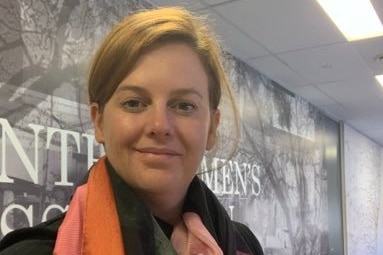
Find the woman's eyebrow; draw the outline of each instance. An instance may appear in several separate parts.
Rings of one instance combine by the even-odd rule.
[[[120,92],[129,91],[139,94],[143,94],[148,95],[151,93],[148,90],[142,87],[135,85],[124,84],[124,85],[119,86],[116,90],[116,92]],[[176,89],[173,91],[171,93],[172,96],[182,96],[190,94],[194,94],[203,99],[203,98],[202,94],[195,89],[193,88],[179,88],[181,89]]]
[[[203,99],[203,98],[202,94],[197,91],[196,89],[192,88],[184,88],[180,89],[177,89],[174,91],[172,93],[173,96],[179,96],[191,94],[195,94],[196,95],[202,99]]]
[[[134,92],[138,94],[149,94],[148,92],[145,88],[139,87],[141,86],[132,85],[126,84],[128,85],[123,85],[119,86],[116,90],[116,92],[120,92],[129,91]]]

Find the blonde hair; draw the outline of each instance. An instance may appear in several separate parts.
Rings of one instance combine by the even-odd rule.
[[[99,104],[100,112],[104,107],[120,83],[130,72],[140,56],[151,49],[167,42],[180,42],[185,43],[193,49],[199,57],[204,66],[209,78],[209,99],[211,110],[217,109],[221,100],[222,92],[226,94],[233,107],[237,134],[239,134],[239,127],[238,115],[233,93],[226,73],[224,69],[223,55],[216,38],[209,30],[203,18],[184,9],[179,7],[166,7],[164,8],[142,10],[127,17],[114,27],[114,28],[107,36],[96,53],[91,66],[88,81],[88,87],[89,99],[91,103],[95,102]]]

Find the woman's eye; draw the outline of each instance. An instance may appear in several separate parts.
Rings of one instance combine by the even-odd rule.
[[[142,101],[138,99],[131,99],[122,103],[123,107],[128,110],[136,112],[143,110],[147,105]]]
[[[195,104],[187,102],[183,102],[183,101],[181,102],[176,102],[173,106],[172,108],[182,113],[190,113],[197,109],[197,106]]]

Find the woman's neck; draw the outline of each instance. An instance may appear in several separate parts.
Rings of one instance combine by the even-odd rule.
[[[142,192],[138,191],[140,192],[136,192],[137,195],[151,212],[154,215],[169,224],[174,225],[178,223],[182,218],[182,216],[184,201],[186,195],[186,191],[182,192],[177,191],[158,193],[159,192],[152,193]]]

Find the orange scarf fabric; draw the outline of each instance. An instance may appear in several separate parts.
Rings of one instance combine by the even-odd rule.
[[[103,255],[107,254],[120,255],[125,255],[119,219],[112,186],[106,167],[106,158],[102,157],[94,166],[91,170],[87,183],[77,188],[69,207],[68,211],[62,224],[59,229],[53,254],[56,255]],[[222,251],[212,236],[203,224],[197,213],[188,212],[183,215],[183,220],[175,226],[171,238],[171,242],[178,255],[204,254],[205,255],[223,255]]]
[[[53,255],[103,255],[107,254],[120,255],[124,255],[124,250],[118,215],[114,200],[114,196],[105,163],[106,158],[102,157],[91,170],[87,184],[80,186],[76,191],[73,197],[65,219],[59,229]]]

